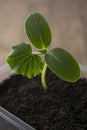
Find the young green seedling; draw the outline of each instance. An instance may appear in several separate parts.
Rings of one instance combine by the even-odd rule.
[[[25,30],[28,38],[31,42],[38,50],[37,52],[32,52],[32,49],[30,44],[26,43],[23,42],[12,47],[13,50],[9,56],[8,55],[7,61],[10,66],[10,68],[15,72],[26,76],[29,78],[33,78],[31,77],[38,75],[40,72],[41,74],[41,79],[43,88],[45,89],[47,88],[46,81],[46,71],[48,66],[57,76],[58,76],[62,79],[69,82],[73,82],[77,81],[80,77],[80,68],[77,62],[72,55],[68,53],[68,52],[61,48],[55,48],[50,51],[47,50],[47,49],[51,43],[51,32],[48,24],[44,17],[40,14],[39,13],[35,13],[33,14],[32,14],[26,19],[25,24]]]

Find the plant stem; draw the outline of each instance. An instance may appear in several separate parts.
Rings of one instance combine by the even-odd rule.
[[[45,62],[42,72],[41,79],[42,85],[45,91],[47,88],[46,79],[46,75],[47,65]]]

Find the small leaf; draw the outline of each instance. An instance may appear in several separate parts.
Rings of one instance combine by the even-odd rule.
[[[15,46],[12,47],[13,51],[9,57],[8,55],[7,61],[13,71],[19,74],[21,74],[27,76],[29,78],[30,78],[39,74],[40,72],[41,74],[42,68],[42,62],[41,58],[37,55],[36,54],[32,54],[32,50],[30,45],[25,43],[20,43],[22,44],[19,44]]]
[[[77,62],[73,57],[73,56],[63,49],[59,48],[55,48],[47,54],[45,55],[45,59],[47,64],[52,71],[58,76],[62,79],[69,82],[73,82],[77,81],[80,77],[80,70],[79,66]]]
[[[43,49],[49,46],[51,42],[51,32],[48,24],[44,17],[38,13],[33,13],[35,14],[31,14],[27,19],[25,23],[25,27],[26,33],[28,37],[34,46],[40,49]]]

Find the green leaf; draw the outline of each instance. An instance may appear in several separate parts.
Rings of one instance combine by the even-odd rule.
[[[15,71],[16,73],[24,75],[28,77],[29,78],[30,78],[37,75],[42,72],[42,62],[41,58],[37,55],[36,54],[32,54],[32,50],[30,45],[25,43],[20,43],[22,44],[19,44],[15,46],[12,47],[13,50],[11,54],[10,55],[9,57],[8,55],[7,61],[14,73]]]
[[[80,70],[79,66],[77,62],[73,57],[73,56],[63,49],[59,48],[55,48],[47,54],[45,55],[45,59],[48,66],[54,73],[62,79],[69,82],[73,82],[77,81],[80,77]]]
[[[38,13],[33,13],[35,14],[31,14],[27,19],[25,23],[25,30],[28,37],[34,46],[40,49],[42,49],[46,48],[50,45],[51,41],[51,32],[48,24],[44,17]]]

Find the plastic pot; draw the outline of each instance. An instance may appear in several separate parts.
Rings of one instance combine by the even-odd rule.
[[[35,130],[35,128],[31,127],[31,126],[20,119],[6,110],[2,107],[0,105],[0,130]],[[0,67],[0,82],[1,82],[7,78],[11,75],[10,70],[7,64],[4,64],[4,65]]]
[[[3,130],[7,129],[8,130],[34,130],[36,129],[32,127],[18,118],[12,114],[8,112],[8,111],[1,107],[0,108],[0,129]],[[0,67],[0,82],[1,82],[10,76],[11,75],[10,71],[11,72],[7,64],[6,64]],[[80,67],[82,71],[82,76],[86,77],[87,73],[86,70],[87,72],[87,67],[83,65],[80,65]]]

